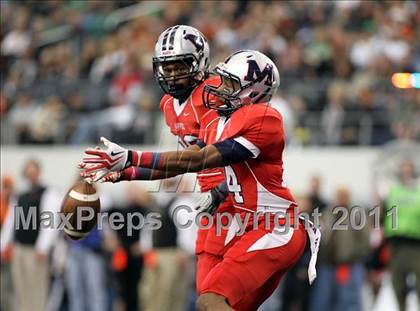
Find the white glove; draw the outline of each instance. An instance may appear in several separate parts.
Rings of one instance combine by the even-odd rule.
[[[201,193],[200,196],[199,200],[193,205],[193,207],[198,213],[205,212],[210,212],[207,210],[209,210],[212,204],[212,197],[210,192],[203,192],[205,193]]]
[[[106,169],[101,169],[93,172],[89,172],[89,171],[92,167],[96,165],[97,164],[86,164],[82,162],[82,163],[79,164],[79,168],[83,171],[80,174],[83,179],[87,182],[89,183],[98,182],[102,183],[106,182],[110,182],[115,183],[120,181],[121,173],[123,171],[113,172],[109,171]]]
[[[120,172],[110,172],[108,173],[104,176],[98,179],[100,180],[97,180],[101,183],[108,183],[106,182],[116,183],[120,181],[121,181],[121,177],[122,171],[118,171]]]
[[[217,210],[220,204],[224,201],[226,197],[219,191],[217,187],[216,187],[207,192],[202,193],[199,200],[198,200],[194,206],[193,206],[198,213],[206,212],[210,214],[214,214]]]
[[[106,149],[102,149],[99,147],[86,149],[85,154],[89,156],[83,158],[83,162],[79,166],[83,171],[81,175],[86,178],[100,171],[102,172],[99,176],[94,177],[94,181],[97,181],[109,172],[117,172],[122,170],[129,166],[128,159],[129,150],[122,147],[115,143],[114,143],[103,137],[100,138],[101,142],[105,145]]]

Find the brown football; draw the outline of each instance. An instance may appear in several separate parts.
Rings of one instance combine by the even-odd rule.
[[[71,214],[70,219],[64,226],[64,233],[72,239],[77,240],[87,236],[97,222],[98,214],[100,211],[100,202],[98,194],[94,186],[84,181],[79,181],[69,190],[64,198],[60,211],[66,215]]]

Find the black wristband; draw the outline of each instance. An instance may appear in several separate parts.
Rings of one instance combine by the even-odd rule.
[[[130,150],[128,150],[126,163],[124,164],[124,168],[127,168],[133,165],[132,161],[133,157],[133,153],[132,155],[133,152]]]

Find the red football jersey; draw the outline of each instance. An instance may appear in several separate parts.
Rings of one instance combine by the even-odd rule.
[[[216,112],[208,112],[203,118],[202,122],[203,126],[200,132],[200,138],[208,144],[210,144],[228,139],[233,139],[249,150],[253,156],[245,161],[225,167],[225,174],[228,187],[234,207],[242,211],[253,212],[257,211],[266,212],[282,212],[292,213],[295,206],[294,198],[289,190],[283,183],[283,152],[285,145],[285,136],[281,116],[278,111],[266,104],[254,104],[237,109],[229,118],[219,117]]]
[[[169,95],[164,95],[160,103],[160,108],[165,118],[166,123],[170,129],[171,133],[178,137],[178,141],[181,147],[185,148],[196,143],[199,136],[200,128],[200,121],[204,115],[209,111],[204,105],[202,101],[202,93],[205,84],[213,85],[216,86],[220,84],[220,76],[212,76],[196,87],[186,101],[181,103],[176,99]],[[213,188],[223,181],[224,179],[223,169],[208,169],[197,173],[197,179],[199,183],[201,191],[207,191]]]

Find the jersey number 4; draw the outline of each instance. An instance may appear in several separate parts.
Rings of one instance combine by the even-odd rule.
[[[233,193],[236,203],[244,203],[244,199],[241,193],[242,188],[240,184],[238,183],[237,178],[233,170],[230,166],[226,166],[225,169],[227,184],[227,185],[229,192]]]

